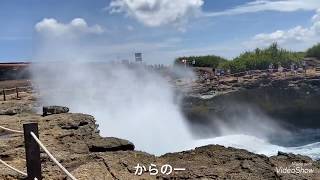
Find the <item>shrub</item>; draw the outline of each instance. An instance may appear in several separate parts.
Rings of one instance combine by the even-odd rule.
[[[320,43],[317,44],[310,48],[306,51],[306,56],[309,57],[315,57],[319,59],[320,59]]]
[[[253,51],[248,51],[235,58],[231,61],[228,61],[220,64],[219,67],[225,69],[230,69],[232,73],[240,72],[250,70],[263,70],[268,69],[268,68],[271,63],[277,67],[279,63],[280,65],[286,68],[289,68],[292,63],[300,64],[302,59],[304,58],[304,53],[298,52],[292,52],[278,47],[277,43],[273,43],[272,45],[267,48],[263,49],[258,48]]]
[[[183,59],[187,60],[187,64],[190,65],[197,67],[208,67],[217,68],[219,65],[220,64],[224,62],[227,62],[227,59],[225,59],[219,56],[212,55],[208,55],[206,56],[196,56],[182,57],[176,58],[175,63],[176,65],[183,64],[182,61]],[[194,60],[195,64],[193,64],[193,62]]]

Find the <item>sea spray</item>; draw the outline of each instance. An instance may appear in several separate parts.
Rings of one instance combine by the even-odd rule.
[[[137,150],[141,150],[156,154],[163,154],[167,152],[181,151],[191,144],[192,140],[188,127],[180,111],[179,102],[174,101],[174,92],[171,88],[168,81],[156,73],[139,66],[134,67],[130,67],[123,65],[115,65],[104,63],[57,63],[53,64],[43,63],[39,63],[34,65],[32,69],[34,82],[39,87],[42,94],[41,101],[43,105],[62,105],[69,106],[72,112],[77,112],[91,114],[96,118],[102,136],[113,136],[130,140],[135,144]]]
[[[195,127],[189,127],[180,110],[179,99],[175,98],[174,91],[169,83],[159,74],[147,71],[142,68],[129,68],[125,66],[110,66],[110,53],[105,53],[111,49],[98,43],[101,32],[89,33],[93,31],[79,31],[78,28],[92,29],[92,27],[84,26],[74,26],[79,19],[67,26],[59,24],[52,19],[47,19],[36,25],[32,71],[33,81],[40,91],[41,97],[40,101],[44,105],[62,105],[69,106],[72,112],[86,113],[95,116],[102,136],[114,136],[130,140],[136,145],[136,149],[159,155],[164,153],[184,150],[201,145],[212,144],[224,144],[228,140],[218,141],[204,141],[204,144],[192,139],[190,130]],[[258,126],[262,116],[254,116],[248,121],[241,121],[246,119],[235,115],[226,119],[220,119],[218,124],[206,125],[209,130],[217,130],[219,136],[223,137],[232,134],[242,134],[247,131],[250,136],[263,138],[273,132],[280,132],[281,129],[274,129],[273,123],[265,122]],[[251,142],[249,137],[241,137],[248,140],[248,146],[243,147],[249,149],[256,141]],[[54,23],[56,26],[47,26],[49,22]],[[232,124],[225,121],[232,119]],[[204,131],[204,127],[199,130]],[[177,74],[182,73],[178,70]]]
[[[46,26],[49,22],[57,24],[54,19],[45,19],[36,25],[35,32],[32,72],[32,78],[34,83],[39,89],[41,96],[40,100],[43,105],[62,105],[70,107],[71,112],[85,113],[93,115],[99,125],[99,129],[102,136],[113,136],[130,140],[135,144],[137,150],[141,150],[156,154],[184,150],[186,146],[190,145],[192,140],[188,125],[183,116],[180,110],[179,99],[175,97],[174,91],[168,80],[156,72],[148,70],[143,64],[122,65],[118,63],[112,63],[115,59],[110,57],[107,52],[112,51],[106,47],[101,48],[101,44],[100,38],[102,31],[92,31],[96,26],[85,25],[86,29],[90,29],[90,31],[78,30],[83,27],[75,26],[74,21],[79,23],[79,19],[73,20],[65,29],[62,25],[53,29],[52,26]],[[176,73],[181,75],[181,70]]]

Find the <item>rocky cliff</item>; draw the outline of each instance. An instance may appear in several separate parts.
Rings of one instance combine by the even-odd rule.
[[[189,119],[190,123],[194,125],[206,125],[217,119],[222,119],[226,121],[230,120],[231,115],[237,115],[240,119],[244,114],[248,114],[249,109],[264,115],[276,121],[279,126],[291,131],[297,131],[301,129],[320,129],[320,75],[303,76],[305,75],[287,76],[274,74],[272,75],[262,74],[258,76],[246,76],[239,79],[233,78],[227,78],[219,80],[219,85],[212,83],[198,84],[194,87],[203,87],[192,91],[183,101],[183,108],[185,116]],[[312,138],[320,138],[318,136]]]
[[[281,153],[277,156],[272,157],[268,157],[251,153],[245,150],[224,147],[215,145],[211,145],[197,148],[193,150],[175,153],[169,153],[159,157],[147,153],[134,150],[134,146],[130,141],[110,137],[104,138],[99,135],[98,127],[93,117],[89,115],[74,113],[56,114],[44,117],[38,114],[33,111],[35,100],[30,94],[25,93],[21,95],[21,100],[11,100],[0,104],[1,108],[3,112],[0,116],[0,125],[14,129],[21,130],[23,123],[31,122],[35,122],[39,123],[40,139],[64,166],[79,180],[90,179],[118,179],[122,180],[143,179],[251,179],[285,179],[289,180],[296,179],[320,179],[320,161],[313,161],[307,157],[296,155]],[[15,167],[26,172],[23,136],[19,134],[11,134],[0,129],[0,158]],[[67,178],[43,151],[41,154],[42,168],[44,179],[53,179],[62,180]],[[25,178],[0,164],[1,171],[0,178],[5,180],[14,179],[21,179]],[[286,173],[276,172],[281,168],[295,168],[295,166],[300,166],[306,169],[311,169],[313,173]],[[159,168],[165,164],[169,164],[175,168],[186,168],[186,171],[175,171],[169,175],[161,174]],[[146,171],[141,176],[135,175],[135,168],[138,164],[146,166]],[[151,177],[148,167],[152,164],[156,165],[159,170],[157,175]]]

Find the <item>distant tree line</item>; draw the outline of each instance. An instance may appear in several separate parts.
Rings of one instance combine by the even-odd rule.
[[[306,51],[306,57],[314,57],[320,59],[320,43],[317,44],[310,48]]]
[[[273,43],[268,47],[262,49],[258,48],[252,51],[248,51],[241,54],[237,57],[232,60],[228,60],[224,58],[217,56],[212,55],[210,56],[200,56],[180,57],[175,60],[175,64],[183,64],[182,60],[186,60],[188,65],[198,67],[207,67],[218,68],[231,71],[231,73],[235,73],[250,70],[263,70],[268,69],[270,64],[273,64],[276,69],[280,65],[286,68],[290,68],[291,64],[301,65],[304,57],[315,57],[320,58],[320,44],[318,44],[304,52],[295,52],[284,49],[279,47],[277,43]]]
[[[249,70],[263,70],[268,69],[270,64],[271,64],[276,68],[280,65],[286,68],[290,68],[291,63],[292,64],[297,64],[297,65],[301,64],[303,59],[305,55],[305,53],[301,52],[294,52],[286,50],[282,48],[278,47],[277,43],[273,43],[273,44],[269,46],[270,47],[264,49],[260,49],[258,48],[253,51],[248,51],[235,58],[231,61],[219,64],[219,67],[223,69],[230,69],[232,73],[239,72],[241,72]]]
[[[186,63],[191,66],[200,67],[209,67],[216,68],[222,63],[227,62],[227,59],[223,58],[219,56],[212,55],[208,55],[206,56],[196,56],[182,57],[176,58],[175,63],[177,65],[182,65],[184,64],[183,60],[186,60]]]

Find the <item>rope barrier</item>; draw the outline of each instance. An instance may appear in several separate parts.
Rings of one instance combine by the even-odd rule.
[[[2,160],[0,158],[0,163],[1,163],[10,169],[24,176],[27,176],[27,173],[25,173],[11,166]]]
[[[18,87],[16,88],[23,89],[32,89],[34,87],[32,86],[20,86],[22,87]]]
[[[6,91],[12,91],[17,89],[15,88],[12,88],[8,89],[3,89]]]
[[[22,87],[17,87],[5,89],[1,89],[4,91],[14,91],[18,88],[19,89],[32,89],[32,86],[20,86]]]
[[[65,169],[57,160],[47,149],[37,137],[32,131],[30,134],[39,145],[46,153],[51,159],[53,161],[54,161],[65,174],[73,180],[77,180],[74,176]]]
[[[18,174],[23,174],[21,175],[27,176],[27,173],[25,173],[11,166],[2,160],[0,158],[0,163],[1,163],[10,169],[14,171],[20,173]],[[11,129],[1,126],[0,127],[2,129],[10,132],[17,133],[22,133],[23,135],[23,131],[20,131]]]
[[[23,131],[15,130],[11,129],[1,126],[0,127],[2,129],[10,132],[23,134]]]

